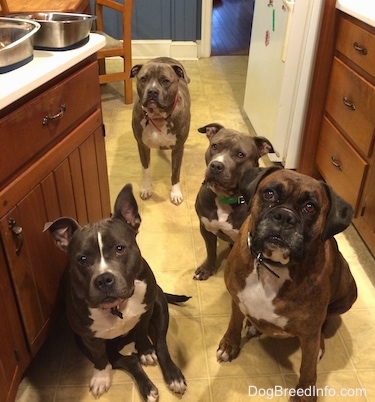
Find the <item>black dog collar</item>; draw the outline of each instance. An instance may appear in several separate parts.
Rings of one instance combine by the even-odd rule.
[[[111,310],[111,314],[116,316],[120,318],[121,319],[123,319],[123,315],[121,311],[119,309],[117,305],[116,307],[112,307]]]
[[[259,270],[261,266],[268,270],[271,274],[278,278],[280,278],[280,276],[269,267],[265,262],[265,260],[270,262],[272,265],[276,265],[285,268],[286,266],[280,263],[275,262],[267,259],[268,258],[264,258],[263,254],[261,252],[257,252],[251,245],[251,235],[249,231],[248,235],[248,239],[247,244],[250,251],[252,255],[256,258],[257,266],[257,272],[259,277]]]

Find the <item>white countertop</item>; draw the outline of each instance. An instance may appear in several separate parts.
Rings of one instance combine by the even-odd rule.
[[[21,67],[8,73],[0,74],[0,110],[9,105],[18,99],[80,62],[94,53],[105,45],[105,38],[99,34],[91,33],[87,44],[79,48],[65,51],[50,51],[34,50],[34,57],[32,61]]]
[[[375,0],[337,0],[336,7],[338,9],[374,27],[375,27]]]

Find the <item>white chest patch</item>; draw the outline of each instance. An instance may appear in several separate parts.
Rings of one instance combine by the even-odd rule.
[[[223,205],[216,201],[218,220],[211,220],[211,221],[204,217],[200,218],[205,227],[207,231],[211,232],[216,235],[220,231],[227,235],[233,241],[237,238],[239,230],[233,228],[232,223],[228,222],[228,218],[231,212],[233,212],[232,208],[228,205]]]
[[[119,310],[123,315],[122,319],[112,314],[110,309],[90,308],[90,317],[93,321],[90,329],[95,333],[95,337],[105,339],[112,339],[128,333],[138,323],[141,316],[146,311],[146,306],[143,302],[147,287],[146,283],[142,281],[136,280],[135,285],[134,294],[119,306]]]
[[[156,120],[154,124],[152,121],[147,121],[145,117],[141,123],[143,129],[142,136],[142,140],[148,147],[153,148],[161,149],[171,148],[175,146],[176,142],[176,135],[168,132],[166,122],[163,120]]]
[[[277,278],[268,272],[261,272],[259,279],[256,267],[254,269],[246,279],[246,287],[237,295],[240,301],[239,306],[243,314],[250,316],[258,320],[262,319],[283,329],[287,323],[288,319],[278,315],[274,311],[275,307],[272,302],[276,296],[283,283],[290,278],[288,269],[271,267],[281,278]]]

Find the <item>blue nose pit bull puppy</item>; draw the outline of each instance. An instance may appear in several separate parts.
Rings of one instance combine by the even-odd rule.
[[[209,141],[209,146],[205,153],[206,169],[204,181],[197,195],[195,206],[200,222],[200,231],[206,246],[207,258],[195,271],[194,279],[206,280],[216,271],[217,243],[218,238],[232,244],[237,237],[240,226],[247,216],[247,208],[239,186],[242,177],[248,169],[259,166],[258,159],[270,152],[275,152],[272,145],[266,138],[258,136],[254,137],[231,129],[227,129],[215,122],[198,129],[200,133],[205,133]]]
[[[169,388],[176,393],[183,394],[186,388],[184,376],[171,358],[166,343],[166,337],[169,321],[168,307],[167,302],[187,301],[187,297],[164,294],[158,285],[148,264],[142,257],[136,242],[137,231],[141,222],[136,201],[132,192],[132,187],[128,184],[120,192],[115,203],[113,217],[81,227],[73,218],[64,217],[46,225],[44,229],[50,231],[58,247],[68,253],[70,263],[68,275],[67,308],[67,316],[81,349],[94,364],[94,369],[90,384],[91,393],[97,398],[108,390],[111,382],[111,368],[127,370],[136,381],[143,399],[150,402],[158,400],[158,390],[146,375],[140,363],[147,365],[153,365],[159,362],[165,380]],[[135,342],[136,354],[125,356],[118,352],[129,342]]]

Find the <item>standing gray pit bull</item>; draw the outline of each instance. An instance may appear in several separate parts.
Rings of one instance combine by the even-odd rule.
[[[90,390],[96,399],[110,389],[112,368],[126,370],[135,380],[144,401],[155,402],[158,398],[158,390],[145,373],[140,363],[147,365],[154,365],[159,362],[165,382],[174,393],[183,394],[186,388],[184,376],[170,357],[166,341],[169,319],[167,302],[175,303],[186,301],[189,297],[165,294],[157,284],[151,268],[142,257],[136,242],[136,237],[141,220],[138,211],[138,207],[132,192],[130,183],[120,191],[115,204],[113,217],[81,227],[73,218],[63,217],[45,225],[45,229],[50,231],[58,247],[67,253],[69,258],[68,282],[66,300],[67,318],[76,336],[77,342],[83,352],[95,365],[90,383]],[[119,352],[125,345],[135,341],[136,354],[123,355]]]
[[[131,71],[131,77],[136,77],[138,100],[134,103],[132,121],[133,132],[137,142],[141,162],[143,169],[143,180],[140,192],[141,199],[146,199],[152,196],[152,184],[150,166],[150,148],[165,149],[172,149],[171,161],[172,169],[170,199],[173,204],[178,205],[183,201],[183,197],[180,186],[180,173],[185,142],[188,137],[190,126],[190,95],[187,85],[190,81],[183,66],[178,61],[165,57],[154,59],[143,65],[135,65]]]
[[[259,166],[259,158],[270,152],[275,152],[271,143],[264,137],[254,137],[231,129],[227,129],[216,123],[211,123],[197,130],[206,134],[209,141],[209,146],[205,154],[206,166],[205,179],[198,193],[195,206],[200,222],[200,231],[206,246],[207,258],[195,271],[194,279],[205,280],[215,272],[217,255],[217,239],[219,238],[232,244],[237,237],[239,229],[247,215],[247,207],[239,187],[242,176],[248,169]]]

